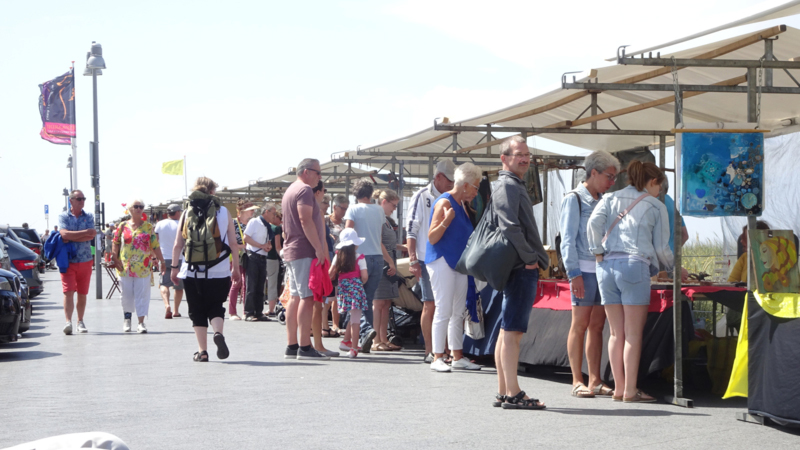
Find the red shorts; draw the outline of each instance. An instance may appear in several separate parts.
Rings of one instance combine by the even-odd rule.
[[[66,273],[61,273],[62,291],[63,293],[77,291],[79,295],[87,295],[88,293],[92,273],[93,261],[89,261],[78,263],[70,263]]]

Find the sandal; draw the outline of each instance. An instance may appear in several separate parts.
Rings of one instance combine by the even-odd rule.
[[[512,397],[507,397],[501,406],[504,409],[514,409],[537,410],[541,410],[547,407],[537,399],[530,398],[526,399],[526,395],[524,391],[520,391],[518,394]]]
[[[391,343],[391,342],[384,344],[388,347],[390,351],[400,351],[404,348],[402,346],[398,346]]]
[[[217,347],[217,358],[221,360],[228,358],[229,354],[229,350],[226,344],[224,336],[220,333],[216,332],[213,337],[213,341]]]
[[[199,362],[208,362],[209,360],[207,351],[203,351],[199,352],[195,352],[193,358],[194,361]]]
[[[323,329],[322,332],[322,337],[327,338],[337,338],[341,336],[335,331],[331,329]]]
[[[391,352],[392,350],[384,343],[377,343],[379,344],[375,344],[371,347],[371,351],[384,352]]]
[[[176,312],[172,314],[172,317],[176,318],[178,317],[182,317],[182,315],[178,312]]]
[[[640,390],[638,390],[636,394],[632,397],[623,397],[623,403],[652,403],[658,401],[653,397],[648,395]]]
[[[166,308],[165,317],[165,319],[172,319],[173,317],[173,315],[170,308]]]
[[[592,391],[595,396],[613,396],[614,392],[614,390],[607,386],[601,383],[590,390]]]
[[[495,400],[492,404],[493,407],[501,407],[503,403],[507,398],[507,396],[499,394],[496,394]]]
[[[235,314],[232,314],[229,319],[232,320],[242,320],[241,317]]]
[[[612,391],[611,395],[612,401],[617,402],[622,402],[623,400],[623,396],[618,396],[614,395],[616,391]]]
[[[585,398],[595,398],[595,393],[587,388],[583,383],[579,383],[573,386],[572,393],[572,397]]]

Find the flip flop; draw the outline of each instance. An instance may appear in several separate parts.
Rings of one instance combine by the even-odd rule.
[[[596,396],[605,396],[603,397],[609,396],[607,397],[613,396],[614,392],[614,390],[607,386],[601,383],[590,390]]]
[[[579,383],[573,386],[572,393],[572,397],[583,398],[594,398],[595,394],[590,390],[582,383]]]
[[[640,390],[638,390],[636,394],[632,397],[623,397],[623,403],[652,403],[657,401],[657,399],[648,395]]]
[[[217,332],[214,335],[213,340],[217,348],[217,355],[218,359],[222,360],[228,358],[229,354],[229,350],[226,344],[224,336],[221,333]]]

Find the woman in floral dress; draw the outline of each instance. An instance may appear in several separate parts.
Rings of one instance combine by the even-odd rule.
[[[164,258],[161,252],[157,236],[151,223],[145,221],[143,217],[144,203],[141,199],[135,199],[129,206],[130,219],[120,223],[113,241],[112,259],[120,277],[120,284],[122,291],[122,305],[124,316],[123,332],[131,332],[132,315],[135,311],[138,318],[137,333],[147,333],[147,329],[144,323],[144,318],[148,315],[150,299],[150,288],[151,262],[154,255],[158,261],[162,275],[165,270]]]

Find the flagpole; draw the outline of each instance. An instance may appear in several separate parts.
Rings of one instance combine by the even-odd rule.
[[[184,155],[183,161],[184,165],[183,169],[184,174],[185,186],[185,196],[188,197],[188,184],[187,180],[186,161],[186,156]]]
[[[78,185],[77,166],[78,168],[77,159],[77,143],[76,138],[71,138],[72,165],[71,172],[72,170],[72,179],[74,180],[73,184],[72,189],[79,189]],[[73,77],[73,86],[75,86],[74,73],[74,61],[72,61],[71,70]]]

